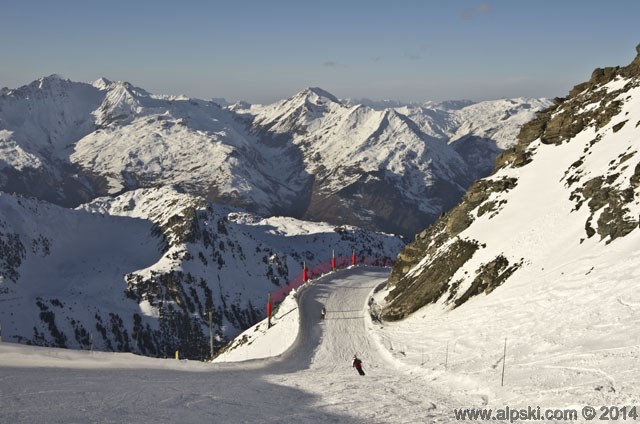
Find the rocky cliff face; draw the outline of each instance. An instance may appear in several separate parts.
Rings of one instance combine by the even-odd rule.
[[[388,283],[389,293],[383,317],[390,320],[401,319],[428,304],[439,303],[450,308],[458,307],[476,296],[491,292],[517,274],[525,275],[537,267],[543,268],[561,259],[587,253],[589,249],[598,251],[633,233],[638,227],[638,197],[640,181],[640,89],[640,45],[638,55],[629,66],[595,69],[590,80],[574,87],[566,98],[556,98],[552,106],[542,111],[521,129],[516,146],[503,152],[497,159],[495,174],[473,184],[458,205],[442,216],[431,226],[417,235],[416,241],[407,246],[399,256]],[[567,223],[559,228],[558,221]]]

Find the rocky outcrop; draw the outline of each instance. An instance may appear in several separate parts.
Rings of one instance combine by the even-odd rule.
[[[452,276],[460,267],[470,259],[478,248],[477,242],[462,239],[458,239],[445,248],[437,250],[429,262],[423,267],[418,275],[413,275],[408,278],[399,278],[389,296],[392,300],[383,312],[382,319],[395,320],[403,318],[429,303],[435,302],[450,289]]]
[[[489,179],[480,180],[474,183],[458,205],[443,215],[430,227],[417,235],[416,240],[405,247],[398,257],[388,282],[389,287],[393,287],[388,297],[389,305],[382,317],[390,320],[403,318],[423,306],[436,301],[449,290],[457,287],[451,280],[458,268],[468,261],[481,246],[477,241],[460,238],[457,236],[472,224],[476,216],[495,213],[502,204],[500,200],[489,200],[493,194],[507,192],[516,186],[517,182],[516,178],[502,178],[497,180]],[[409,272],[425,259],[429,258],[428,262],[418,274]]]
[[[417,235],[415,242],[406,246],[399,256],[388,281],[389,294],[382,315],[387,320],[401,319],[425,305],[439,301],[455,309],[480,293],[490,293],[505,282],[528,261],[524,258],[516,259],[500,252],[491,259],[469,261],[484,248],[483,240],[474,240],[464,232],[480,218],[492,219],[508,204],[509,192],[519,185],[520,172],[514,169],[525,167],[535,160],[537,151],[544,146],[560,146],[573,141],[579,135],[596,134],[568,169],[559,183],[568,189],[568,199],[575,204],[574,213],[588,207],[588,217],[584,225],[584,236],[580,242],[597,235],[604,244],[626,236],[639,227],[636,199],[640,185],[640,164],[635,163],[632,175],[628,170],[638,158],[633,136],[625,146],[626,150],[610,161],[607,170],[594,167],[592,158],[602,154],[602,144],[622,133],[628,134],[630,126],[640,127],[640,122],[629,118],[629,111],[622,113],[625,103],[631,99],[630,92],[640,86],[640,45],[636,48],[638,55],[629,66],[595,69],[589,81],[575,86],[566,98],[555,98],[552,106],[538,113],[536,117],[521,128],[516,146],[505,151],[497,157],[495,174],[472,185],[459,204],[443,215],[431,226]]]
[[[617,90],[606,90],[602,86],[612,81],[617,77],[632,78],[640,76],[640,44],[636,48],[638,55],[631,64],[625,67],[618,67],[598,68],[594,70],[589,81],[574,86],[567,98],[554,98],[554,105],[541,112],[531,121],[523,126],[518,137],[518,142],[516,146],[503,152],[496,160],[496,169],[508,166],[518,167],[526,165],[531,159],[531,151],[527,148],[534,140],[539,139],[544,143],[559,144],[572,138],[588,126],[594,126],[599,129],[610,122],[611,118],[619,113],[621,104],[620,100],[615,100],[619,94],[626,91],[640,83],[637,79],[629,81],[625,86]],[[595,108],[585,109],[584,105],[597,104]]]

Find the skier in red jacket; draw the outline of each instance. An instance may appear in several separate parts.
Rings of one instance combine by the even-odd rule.
[[[365,373],[362,368],[362,361],[356,356],[358,355],[354,355],[352,365],[358,372],[360,376],[364,376],[366,374]]]

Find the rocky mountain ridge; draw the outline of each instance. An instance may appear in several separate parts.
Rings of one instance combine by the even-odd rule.
[[[640,128],[640,45],[637,56],[629,66],[596,69],[589,81],[575,86],[566,98],[556,98],[554,104],[521,128],[517,145],[501,154],[496,161],[497,169],[494,174],[473,184],[460,203],[423,232],[400,255],[391,275],[384,317],[391,320],[401,319],[427,305],[435,303],[447,308],[456,308],[478,295],[492,292],[511,278],[528,279],[542,269],[564,269],[567,263],[589,255],[607,256],[615,251],[618,239],[627,238],[631,244],[638,234],[640,163],[638,139]],[[597,278],[604,270],[597,272],[587,271],[588,278]]]

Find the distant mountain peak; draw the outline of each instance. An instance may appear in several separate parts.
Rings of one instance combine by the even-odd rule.
[[[447,111],[459,110],[471,105],[475,104],[476,102],[466,99],[461,99],[457,100],[447,100],[439,102],[432,102],[430,101],[423,104],[423,106],[431,109],[442,110],[449,110]]]
[[[101,77],[90,84],[97,88],[101,90],[105,90],[109,88],[113,83],[108,79],[104,77]]]
[[[300,93],[306,96],[311,95],[315,95],[322,98],[325,98],[332,101],[333,102],[337,103],[341,103],[339,99],[327,91],[322,89],[318,87],[309,87],[304,90]]]
[[[102,77],[90,83],[92,86],[102,91],[125,91],[129,95],[136,97],[137,96],[147,97],[152,95],[149,92],[126,81],[112,81],[104,77]]]
[[[51,74],[51,75],[39,78],[31,83],[29,87],[37,89],[44,89],[50,87],[58,87],[65,84],[71,84],[71,81],[58,74]]]
[[[392,108],[398,108],[410,106],[414,105],[411,103],[388,99],[380,100],[374,100],[367,98],[348,98],[343,100],[343,102],[348,105],[352,105],[365,106],[375,110],[379,111]]]
[[[113,84],[114,88],[121,88],[125,90],[129,93],[134,96],[138,96],[147,97],[152,95],[145,90],[130,83],[126,81],[118,81]]]
[[[59,74],[54,74],[56,73],[40,78],[39,81],[55,80],[68,81],[68,79],[63,76]]]

